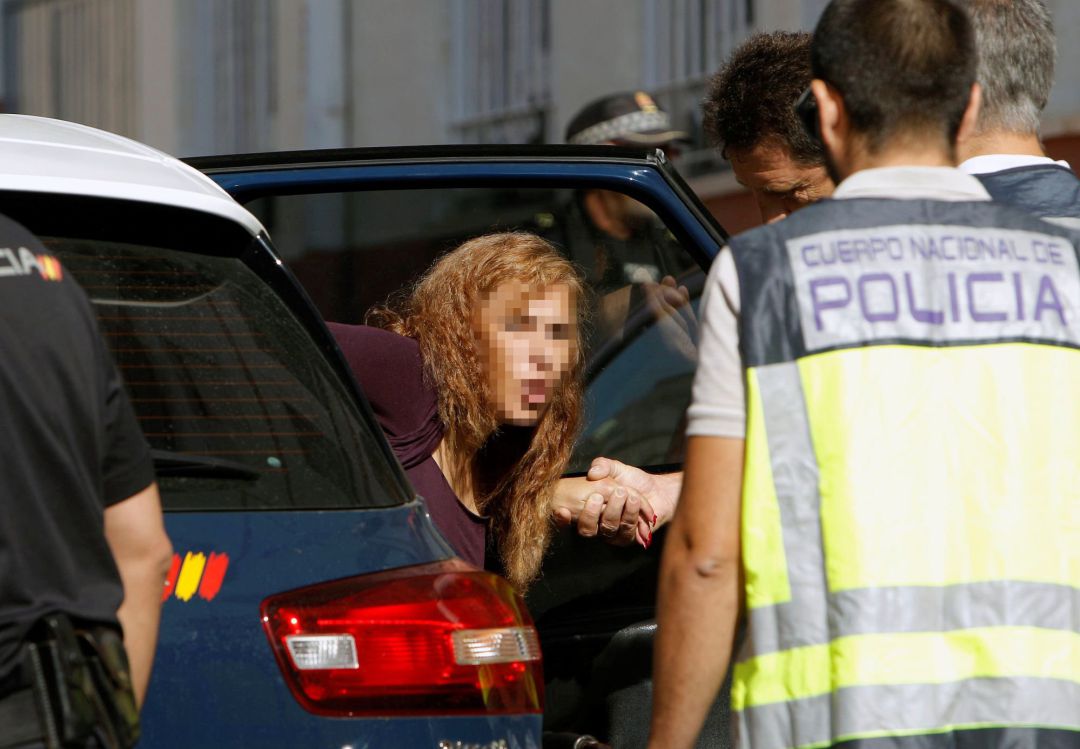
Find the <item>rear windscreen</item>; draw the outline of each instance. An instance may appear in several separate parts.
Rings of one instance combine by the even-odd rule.
[[[158,221],[141,242],[132,242],[130,212],[122,241],[110,240],[103,221],[83,237],[70,222],[50,233],[42,216],[31,227],[89,294],[145,435],[152,448],[166,510],[220,510],[367,507],[396,504],[408,499],[399,471],[381,445],[374,426],[310,332],[268,284],[238,257],[254,257],[266,252],[259,241],[232,231],[219,237],[209,231],[191,251],[176,248],[175,234],[168,242],[154,242],[155,235],[170,231]],[[207,223],[208,229],[222,222],[176,211],[172,220]]]

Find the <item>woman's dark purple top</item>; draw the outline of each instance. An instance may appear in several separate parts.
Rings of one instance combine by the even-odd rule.
[[[460,557],[480,567],[484,566],[487,520],[469,511],[457,498],[432,456],[443,437],[443,428],[438,416],[437,392],[424,381],[421,353],[417,341],[389,331],[363,326],[327,323],[367,398],[394,452],[418,494],[424,498],[433,521]]]

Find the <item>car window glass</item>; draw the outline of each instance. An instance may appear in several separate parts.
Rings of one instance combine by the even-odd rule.
[[[408,500],[371,424],[361,416],[354,397],[305,329],[270,286],[237,257],[198,254],[144,243],[80,237],[77,230],[47,233],[51,221],[38,215],[24,217],[89,295],[152,452],[166,510],[214,510],[363,507],[392,505]],[[210,232],[195,247],[232,256],[257,249],[259,241],[247,236],[242,247],[220,246],[225,241]],[[198,225],[201,219],[193,214],[170,218]],[[132,234],[133,212],[124,216],[125,233]],[[98,216],[108,212],[96,203]]]
[[[684,420],[696,357],[696,306],[705,277],[695,261],[653,211],[629,196],[613,191],[536,188],[448,188],[415,190],[386,190],[260,198],[246,205],[266,224],[278,252],[329,321],[361,323],[367,309],[408,286],[443,253],[482,233],[520,229],[535,232],[554,242],[579,266],[590,287],[586,424],[568,471],[584,471],[593,457],[602,454],[642,466],[678,463],[682,461]]]

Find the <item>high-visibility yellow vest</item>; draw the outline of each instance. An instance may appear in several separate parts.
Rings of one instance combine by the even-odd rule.
[[[817,747],[867,739],[866,747],[950,747],[961,732],[977,746],[1080,746],[1080,277],[1076,234],[992,204],[862,200],[827,201],[732,241],[741,294],[740,342],[747,382],[747,428],[742,520],[747,637],[735,660],[732,703],[741,745],[761,749]]]

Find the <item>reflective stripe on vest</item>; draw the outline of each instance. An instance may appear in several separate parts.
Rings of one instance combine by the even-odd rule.
[[[1080,731],[1080,282],[1073,234],[984,205],[946,205],[904,200],[895,217],[912,224],[820,230],[820,226],[845,226],[857,205],[824,205],[733,242],[743,305],[741,343],[747,368],[747,422],[742,529],[748,634],[736,661],[731,699],[743,745],[767,749],[825,746],[843,740],[928,734],[995,726],[1046,727]],[[965,280],[995,278],[1014,278],[1012,315],[1003,315],[1001,290]],[[947,236],[961,252],[925,254],[920,247]],[[1057,301],[1054,313],[1034,314],[1041,287]],[[1036,264],[1034,252],[1053,245],[1054,260]],[[824,264],[829,252],[851,250],[848,260]],[[815,297],[815,288],[852,292]],[[949,296],[955,290],[962,312],[953,313]],[[973,257],[965,262],[962,248],[969,239]]]

